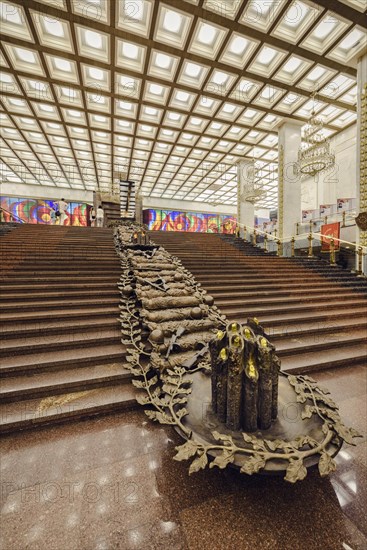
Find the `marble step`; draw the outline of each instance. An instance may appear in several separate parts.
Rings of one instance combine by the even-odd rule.
[[[131,384],[122,384],[112,387],[97,388],[71,393],[67,393],[55,396],[42,397],[10,403],[4,403],[0,405],[0,432],[4,434],[27,429],[38,428],[42,426],[104,414],[131,409],[139,407],[135,399],[136,391]]]
[[[52,310],[56,316],[59,309],[73,309],[81,306],[86,308],[90,307],[92,309],[98,306],[102,307],[116,305],[118,301],[117,297],[96,298],[87,296],[81,299],[80,298],[71,300],[68,298],[56,300],[47,300],[35,302],[31,301],[27,303],[23,302],[22,303],[6,302],[1,305],[1,311],[5,313],[17,311],[23,312],[25,311]]]
[[[77,365],[78,367],[115,362],[121,362],[125,355],[125,349],[122,343],[118,343],[110,344],[92,348],[84,346],[79,348],[64,349],[52,354],[45,352],[34,355],[30,354],[16,355],[4,358],[1,362],[0,369],[1,376],[16,376],[24,374],[29,374],[47,371],[54,371],[55,373],[66,368],[73,368]]]
[[[306,352],[315,353],[319,353],[320,350],[327,349],[335,350],[346,345],[350,346],[357,345],[364,346],[366,358],[367,356],[367,334],[366,327],[352,329],[346,327],[327,333],[322,333],[318,331],[302,335],[297,335],[289,336],[274,342],[279,357],[282,357]]]
[[[266,322],[261,323],[265,329],[268,336],[275,345],[284,338],[291,337],[299,337],[314,332],[315,336],[320,335],[320,336],[337,331],[342,330],[364,329],[367,337],[367,324],[366,317],[363,313],[359,316],[354,310],[351,317],[346,323],[346,318],[344,313],[334,318],[323,318],[319,319],[314,316],[308,319],[301,318],[297,321],[289,322],[285,324],[275,323],[272,325]]]
[[[12,339],[17,339],[21,340],[28,337],[36,338],[52,335],[71,334],[80,331],[90,331],[112,329],[121,327],[117,320],[115,310],[114,315],[107,318],[103,315],[98,318],[90,318],[88,313],[84,319],[79,320],[79,322],[71,322],[70,317],[62,319],[51,319],[48,316],[46,320],[35,321],[32,319],[28,322],[18,322],[8,323],[4,326],[0,326],[0,334],[1,338]]]
[[[330,296],[320,295],[315,295],[315,296],[305,293],[300,296],[287,296],[286,298],[274,296],[268,297],[262,294],[258,295],[257,299],[252,299],[252,297],[245,297],[237,296],[222,298],[213,293],[213,296],[217,305],[221,308],[223,308],[227,306],[240,305],[245,308],[250,308],[254,306],[267,308],[271,306],[277,307],[279,305],[285,304],[289,307],[298,306],[314,304],[316,306],[322,307],[326,303],[330,307],[334,307],[334,301],[330,299]],[[337,297],[338,303],[342,302],[347,305],[350,303],[366,303],[364,297],[358,297],[355,293],[345,291],[343,292],[338,292]]]
[[[0,293],[0,302],[12,300],[14,302],[22,301],[24,303],[32,301],[59,299],[63,300],[67,299],[71,299],[75,297],[82,299],[85,298],[93,299],[93,294],[97,294],[100,297],[106,297],[119,296],[119,292],[116,284],[115,289],[113,285],[108,288],[100,288],[97,292],[90,289],[64,289],[56,290],[45,288],[42,292],[24,288],[23,291],[14,292],[13,290],[7,290]]]
[[[316,354],[308,352],[299,354],[291,355],[281,358],[281,367],[283,371],[298,374],[338,367],[342,367],[354,365],[367,366],[366,359],[366,349],[365,345],[358,345],[349,346],[344,348],[328,349],[323,350]]]
[[[22,400],[50,395],[55,395],[67,392],[83,391],[95,387],[102,387],[107,385],[131,382],[131,375],[122,362],[111,363],[91,366],[78,367],[71,369],[58,370],[56,377],[54,372],[46,372],[20,376],[3,378],[0,383],[0,402],[10,402],[18,400]]]
[[[30,323],[48,321],[52,323],[56,317],[58,321],[83,320],[90,318],[104,318],[113,316],[116,319],[119,315],[120,311],[117,304],[105,307],[101,306],[93,309],[88,307],[76,307],[72,310],[57,310],[57,316],[50,316],[50,311],[22,311],[2,313],[0,317],[0,326],[11,324],[15,323],[19,321],[24,325],[28,325]]]
[[[274,289],[272,290],[258,289],[250,291],[246,290],[241,290],[236,287],[231,290],[229,288],[225,291],[214,290],[212,293],[216,300],[230,300],[234,299],[265,298],[271,297],[278,298],[294,298],[295,300],[299,297],[304,298],[305,294],[309,297],[325,297],[325,289],[312,288],[307,288],[306,292],[304,288],[288,289]],[[342,295],[345,296],[351,295],[355,297],[355,293],[350,289],[345,289],[344,287]],[[205,290],[208,290],[207,286]]]
[[[290,304],[281,303],[277,306],[263,307],[246,307],[242,301],[238,304],[223,304],[219,301],[215,301],[216,305],[227,315],[239,315],[249,317],[257,317],[261,323],[262,319],[267,315],[272,314],[288,316],[290,312],[297,313],[302,312],[302,313],[322,311],[325,312],[338,311],[343,314],[342,308],[346,305],[344,301],[334,301],[332,304],[328,303],[327,307],[323,304],[318,303],[289,305]],[[365,307],[357,297],[355,300],[350,300],[347,305],[348,307],[353,306]]]
[[[118,342],[121,337],[121,330],[116,324],[113,329],[109,328],[104,330],[84,331],[82,325],[77,332],[71,332],[64,334],[44,335],[40,333],[37,337],[33,336],[20,338],[16,341],[3,339],[0,345],[0,357],[12,357],[24,354],[34,354],[49,353],[51,355],[59,351],[65,351],[69,349],[76,349],[86,347],[90,349]]]

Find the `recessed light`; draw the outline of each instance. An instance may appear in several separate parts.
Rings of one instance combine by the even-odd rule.
[[[57,18],[48,19],[47,17],[43,17],[43,24],[48,34],[50,34],[56,37],[64,37],[65,35],[63,26],[60,21],[59,22]]]
[[[31,51],[20,48],[15,48],[16,54],[18,58],[22,61],[29,63],[34,63],[36,62],[36,58],[35,54]]]
[[[194,63],[187,62],[184,72],[186,75],[192,78],[197,78],[202,70],[202,68],[201,66]]]
[[[170,120],[177,121],[181,119],[181,115],[177,113],[174,113],[170,112],[169,114],[168,112],[168,117]]]
[[[199,118],[195,117],[192,117],[190,121],[190,123],[196,126],[200,126],[202,124],[203,120]]]
[[[137,59],[139,54],[139,49],[136,45],[131,43],[123,42],[122,45],[122,52],[124,56],[129,58],[132,59]]]
[[[355,29],[340,43],[339,47],[342,49],[347,50],[351,49],[358,45],[359,41],[363,37],[363,33],[357,29]]]
[[[289,73],[292,73],[296,71],[302,63],[300,59],[293,57],[288,60],[283,67],[282,70]]]
[[[131,111],[132,109],[132,103],[121,101],[119,101],[118,104],[120,108],[124,110],[128,110]]]
[[[145,113],[150,116],[154,116],[157,115],[158,112],[157,109],[156,109],[149,107],[145,107]]]
[[[142,21],[143,17],[143,8],[144,6],[143,1],[145,0],[135,0],[132,2],[124,0],[126,1],[123,3],[124,17],[128,20],[134,19],[132,20]]]
[[[25,101],[23,100],[11,98],[8,98],[8,102],[12,104],[12,105],[21,106],[25,106]]]
[[[219,85],[223,85],[227,82],[228,78],[229,78],[227,74],[220,71],[215,71],[214,75],[212,77],[212,82]]]
[[[274,59],[276,55],[276,50],[266,46],[264,46],[258,56],[257,61],[262,64],[265,65],[269,65]]]
[[[214,100],[211,99],[206,97],[202,97],[199,102],[201,106],[207,108],[211,108],[214,103]]]
[[[149,92],[155,95],[162,95],[163,89],[163,87],[159,85],[155,84],[150,84],[149,87]]]
[[[54,64],[57,69],[66,72],[71,72],[72,68],[72,66],[70,62],[64,59],[58,58],[53,58]]]
[[[176,99],[181,102],[187,102],[190,96],[189,94],[185,92],[180,91],[176,93]]]
[[[52,106],[45,104],[38,104],[39,109],[40,109],[46,112],[54,112],[54,108]]]
[[[71,110],[67,110],[67,112],[70,116],[74,117],[79,118],[81,117],[81,113],[79,111]]]
[[[230,43],[229,50],[233,53],[237,55],[243,54],[243,53],[248,46],[249,43],[248,40],[240,36],[235,36]]]
[[[182,16],[178,13],[170,10],[166,10],[166,11],[163,22],[163,28],[167,31],[171,32],[172,33],[177,33],[180,31],[182,24]]]
[[[85,43],[89,46],[96,49],[101,49],[103,45],[103,42],[102,35],[96,32],[89,30],[85,30],[84,33]]]
[[[226,103],[223,107],[223,111],[229,114],[231,114],[235,111],[237,107],[236,106],[232,104]]]
[[[218,33],[218,30],[214,27],[208,24],[204,23],[203,23],[198,34],[197,40],[202,43],[205,44],[209,44],[211,45],[214,41]]]
[[[172,61],[170,57],[166,55],[161,53],[157,53],[155,57],[155,65],[163,69],[168,69],[170,66]]]
[[[104,80],[104,71],[100,69],[93,67],[88,67],[88,71],[91,78],[93,78],[97,80]]]
[[[315,81],[321,77],[325,74],[325,69],[324,69],[321,67],[316,67],[308,74],[307,79],[314,81]]]

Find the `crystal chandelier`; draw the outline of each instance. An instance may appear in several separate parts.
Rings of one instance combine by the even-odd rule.
[[[317,117],[315,113],[315,106],[314,104],[312,112],[304,131],[304,143],[299,150],[298,155],[298,160],[300,171],[303,174],[310,176],[314,176],[319,173],[332,167],[335,163],[335,155],[330,152],[330,141],[322,134],[323,125],[323,121],[321,117]],[[313,93],[311,97],[315,100],[315,93]]]
[[[260,186],[259,181],[258,170],[255,163],[255,159],[252,159],[251,165],[250,163],[247,168],[247,172],[246,185],[243,186],[242,192],[239,196],[239,201],[243,203],[244,202],[248,202],[254,205],[259,199],[263,197],[266,193]]]

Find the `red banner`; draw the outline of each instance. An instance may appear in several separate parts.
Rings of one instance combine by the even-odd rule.
[[[336,223],[325,224],[321,226],[321,233],[323,236],[321,240],[322,244],[321,251],[330,251],[330,242],[331,238],[334,238],[335,250],[339,250],[340,244],[339,240],[340,238],[340,222],[334,222]]]

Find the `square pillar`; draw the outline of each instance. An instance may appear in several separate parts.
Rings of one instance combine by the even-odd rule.
[[[289,237],[290,238],[296,234],[296,223],[301,221],[301,177],[298,164],[298,154],[301,144],[301,129],[304,123],[293,120],[286,119],[279,127],[279,139],[278,196],[278,235],[280,239]]]

